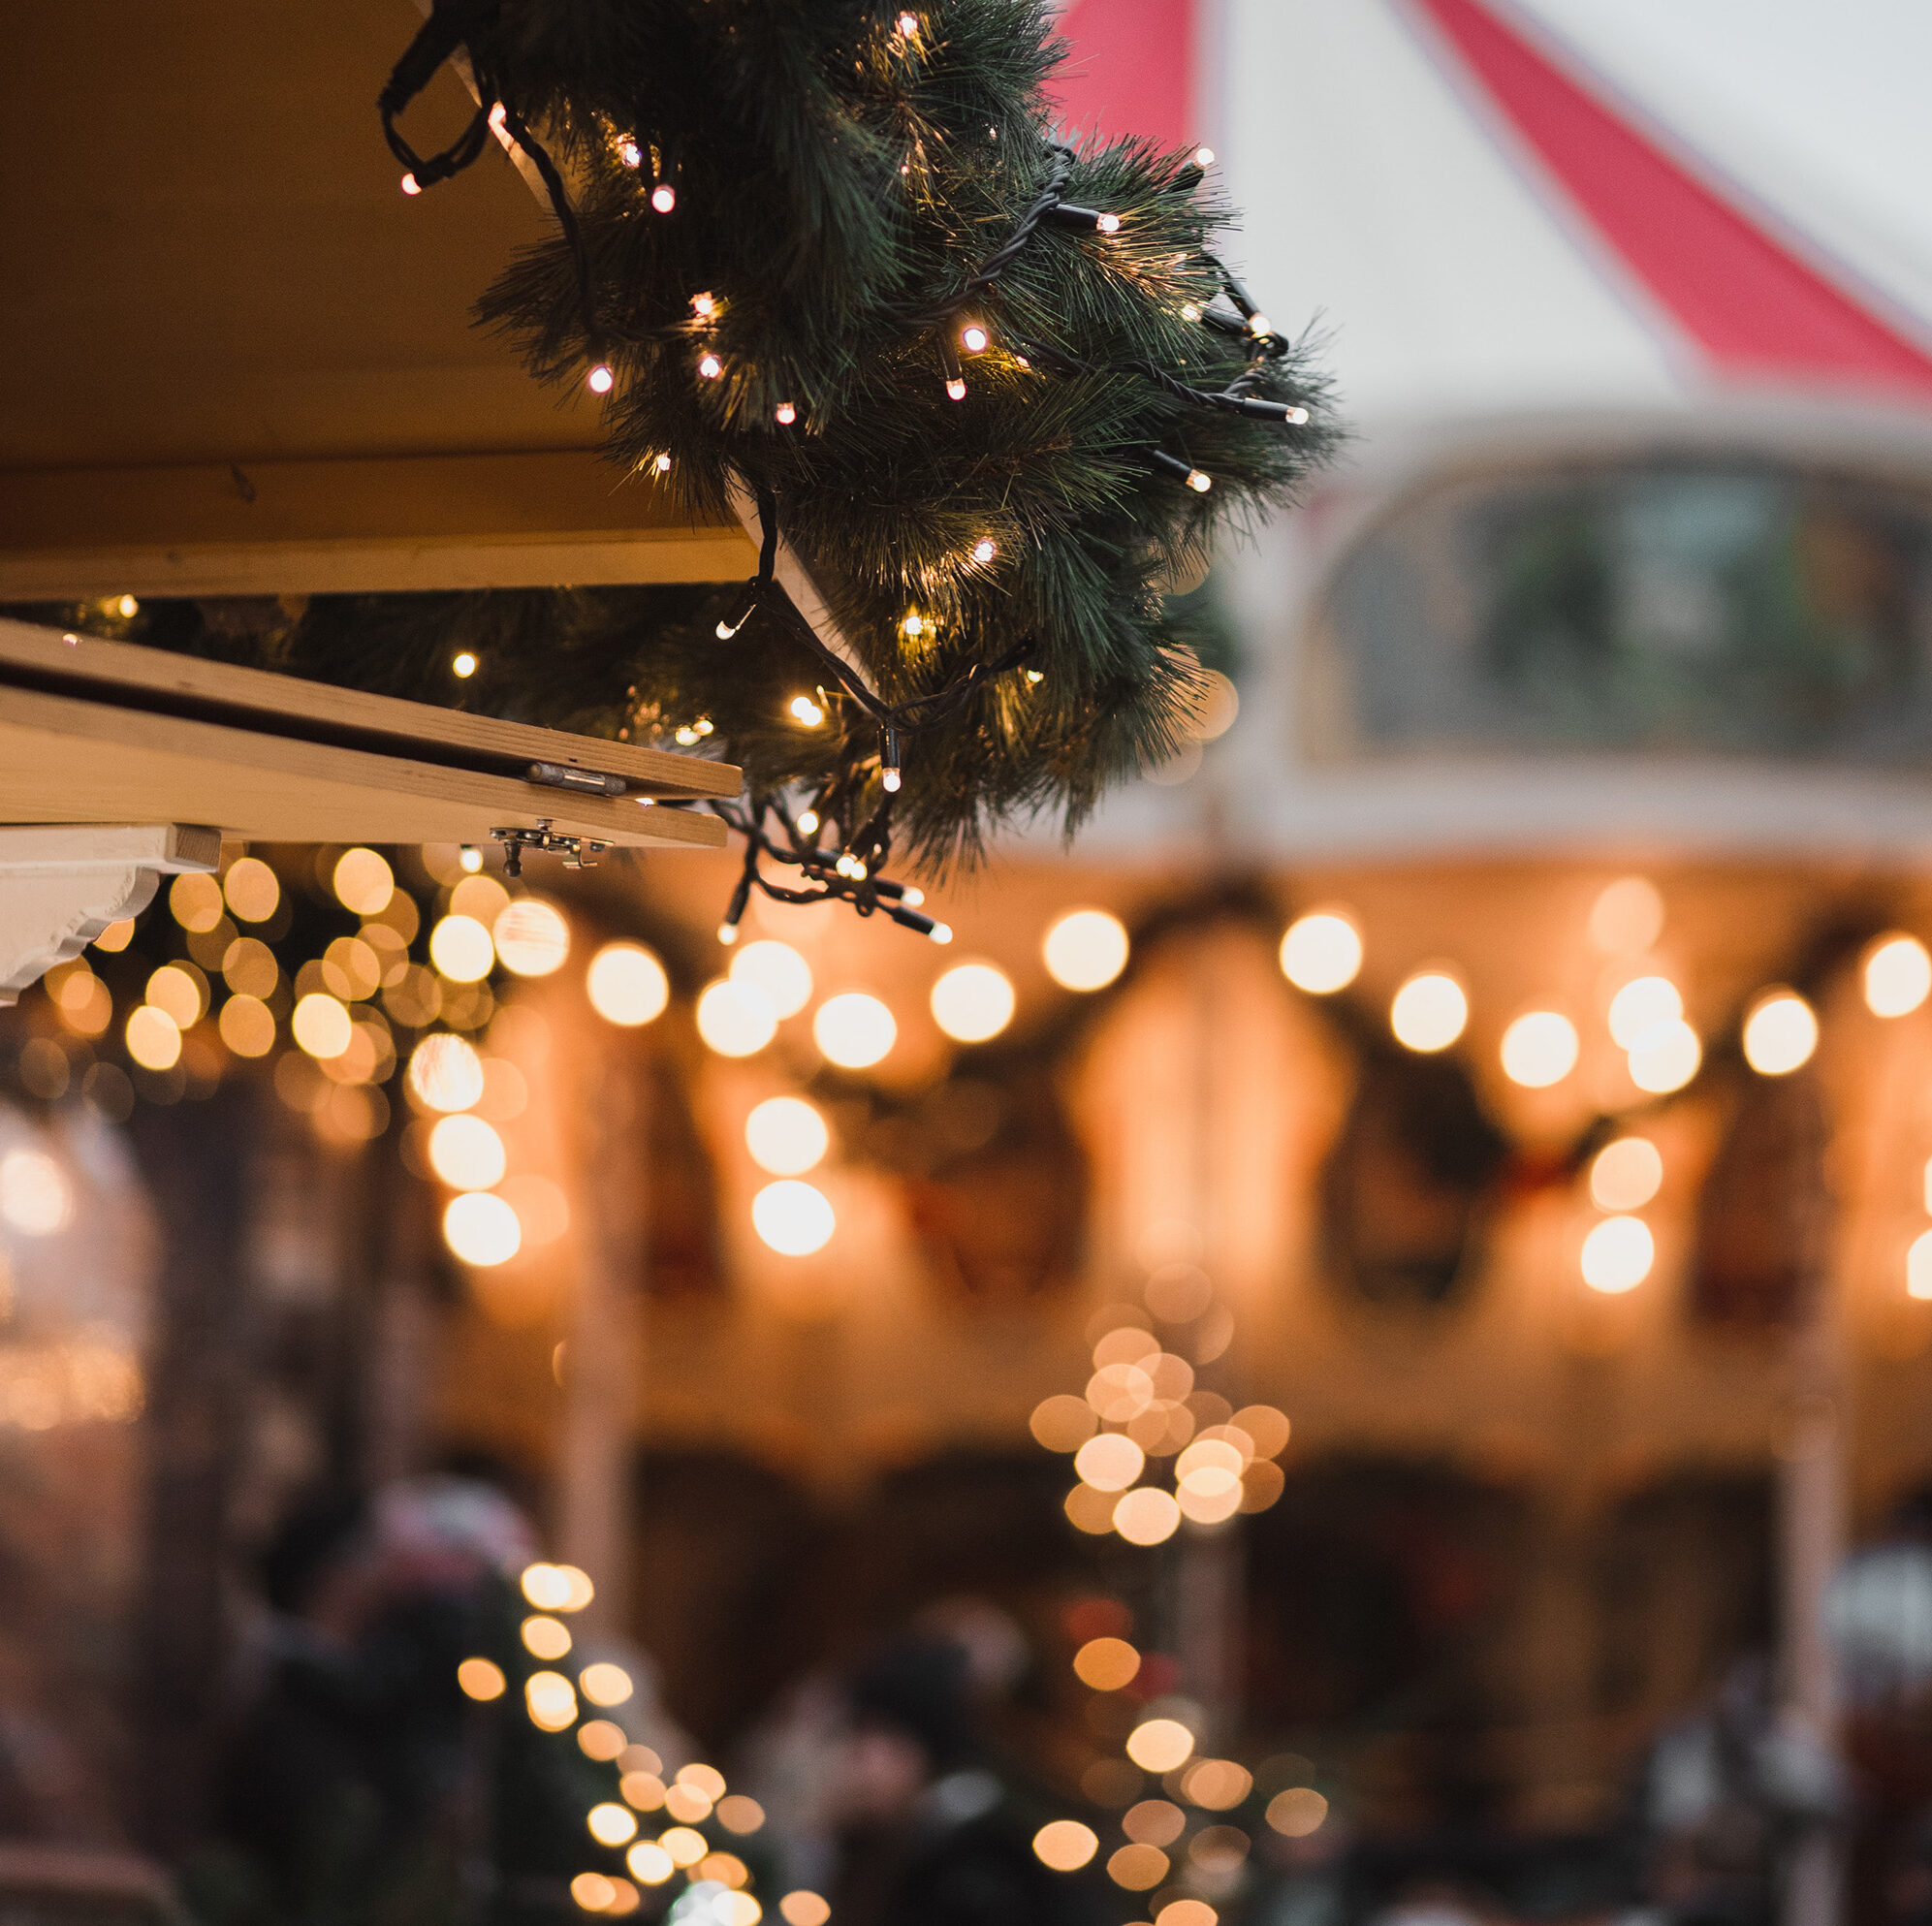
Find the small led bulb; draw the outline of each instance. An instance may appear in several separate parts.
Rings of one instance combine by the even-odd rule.
[[[722,363],[717,356],[709,353],[702,357],[698,364],[698,373],[706,379],[715,379],[722,373]]]
[[[961,338],[963,345],[967,352],[976,354],[984,351],[989,344],[990,337],[986,329],[978,324],[973,324],[964,328]]]
[[[953,939],[953,931],[950,926],[943,923],[936,923],[929,933],[931,941],[942,945],[950,944]]]
[[[946,383],[946,393],[949,398],[955,401],[963,400],[966,394],[966,385],[963,378],[949,377]]]
[[[715,313],[716,303],[714,296],[708,292],[702,292],[692,297],[690,303],[694,313],[699,319],[710,319]]]
[[[1103,212],[1098,215],[1095,224],[1097,230],[1101,235],[1112,236],[1119,233],[1121,225],[1120,216],[1111,212]]]
[[[1202,311],[1198,305],[1191,302],[1182,304],[1181,313],[1183,318],[1191,323],[1197,322],[1201,319]]]
[[[916,612],[911,612],[904,616],[901,625],[903,634],[910,638],[916,639],[924,632],[925,626],[924,618]]]
[[[588,370],[586,379],[586,386],[594,394],[602,395],[610,392],[614,384],[614,373],[608,364],[600,363]]]
[[[454,657],[451,664],[453,674],[459,679],[467,679],[474,675],[478,666],[478,659],[474,653],[462,650]]]
[[[660,213],[668,213],[674,210],[677,205],[677,191],[669,182],[659,182],[653,189],[649,197],[651,208]]]
[[[1257,313],[1248,320],[1248,330],[1251,334],[1259,338],[1273,333],[1272,325],[1266,315]]]
[[[672,458],[669,453],[659,452],[652,458],[651,466],[657,475],[664,475],[670,472],[673,464]]]
[[[998,552],[996,543],[989,537],[983,537],[975,544],[971,552],[972,557],[975,562],[982,564],[990,563],[995,557]]]
[[[816,810],[807,809],[798,817],[797,826],[802,835],[808,837],[816,833],[820,820]]]
[[[902,12],[898,17],[897,28],[901,36],[909,38],[916,34],[919,22],[916,16],[911,12]]]
[[[924,903],[924,891],[915,886],[908,886],[903,893],[902,900],[907,907],[917,907]]]
[[[1204,472],[1197,469],[1190,469],[1187,478],[1188,486],[1195,491],[1204,493],[1210,490],[1213,485],[1212,478]]]
[[[778,403],[775,411],[775,419],[781,426],[791,426],[797,421],[797,410],[790,401]]]
[[[1196,165],[1205,168],[1213,165],[1216,159],[1215,151],[1209,146],[1201,145],[1195,151],[1193,158]]]
[[[739,926],[734,922],[725,922],[720,925],[717,931],[717,939],[721,945],[729,947],[737,943],[739,932]]]
[[[400,179],[400,190],[406,196],[417,196],[423,191],[413,173],[405,173]]]
[[[479,872],[483,866],[483,855],[481,850],[474,845],[462,845],[459,855],[459,866],[464,872],[473,874]]]
[[[1284,426],[1302,426],[1307,424],[1310,418],[1309,412],[1305,407],[1294,406],[1288,408],[1283,417]]]
[[[1037,685],[1044,680],[1044,672],[1029,669],[1025,672],[1027,681],[1032,685]]]
[[[902,786],[902,772],[896,768],[887,768],[882,773],[882,787],[888,793],[898,793]]]

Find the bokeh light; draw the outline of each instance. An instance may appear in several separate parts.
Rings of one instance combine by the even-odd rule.
[[[797,1177],[813,1168],[824,1158],[830,1147],[830,1130],[822,1114],[808,1100],[794,1096],[776,1096],[758,1103],[747,1115],[744,1131],[746,1147],[754,1162],[774,1176]]]
[[[1328,995],[1346,988],[1358,975],[1364,957],[1363,939],[1351,914],[1338,907],[1311,911],[1290,924],[1282,940],[1279,953],[1280,967],[1292,985],[1310,994]]]
[[[145,987],[144,1001],[168,1013],[181,1031],[190,1028],[203,1015],[206,1005],[206,981],[191,963],[162,965],[151,973]]]
[[[1113,1529],[1129,1543],[1148,1546],[1165,1541],[1178,1529],[1181,1513],[1176,1498],[1158,1488],[1144,1486],[1127,1492],[1116,1503],[1113,1514]]]
[[[573,1901],[581,1910],[596,1912],[608,1910],[616,1896],[616,1887],[612,1880],[600,1873],[586,1871],[572,1877],[570,1890]]]
[[[944,971],[933,985],[930,1001],[935,1023],[948,1037],[965,1044],[988,1041],[1006,1028],[1017,1007],[1013,983],[999,967],[988,963],[968,961]]]
[[[526,1600],[540,1610],[550,1612],[572,1612],[584,1609],[594,1599],[594,1587],[586,1574],[577,1567],[566,1564],[537,1562],[524,1568],[520,1579],[521,1588]]]
[[[1111,913],[1098,909],[1078,909],[1062,915],[1048,929],[1042,950],[1045,964],[1054,981],[1068,991],[1091,993],[1105,988],[1119,976],[1128,961],[1129,941],[1124,926]]]
[[[631,1847],[626,1856],[626,1865],[632,1876],[646,1885],[658,1885],[669,1879],[677,1869],[669,1853],[654,1841],[643,1841]]]
[[[1588,936],[1594,948],[1605,955],[1638,955],[1650,949],[1662,933],[1665,913],[1662,895],[1650,880],[1637,874],[1614,881],[1599,893],[1588,918]]]
[[[1610,1295],[1625,1293],[1642,1282],[1651,1271],[1656,1253],[1652,1233],[1642,1219],[1630,1216],[1615,1216],[1597,1223],[1584,1239],[1581,1254],[1582,1277],[1591,1289]]]
[[[1420,971],[1405,981],[1391,1002],[1390,1025],[1396,1039],[1414,1052],[1429,1054],[1449,1048],[1462,1034],[1469,1017],[1468,996],[1461,984],[1444,970]]]
[[[659,1843],[679,1867],[695,1866],[709,1851],[709,1844],[702,1834],[687,1826],[673,1826],[659,1836]]]
[[[1091,1689],[1097,1691],[1120,1690],[1136,1677],[1141,1667],[1141,1657],[1135,1647],[1124,1638],[1102,1636],[1088,1641],[1076,1652],[1072,1663],[1076,1676]]]
[[[755,1196],[752,1206],[752,1223],[760,1239],[774,1250],[783,1255],[802,1256],[813,1253],[828,1244],[836,1229],[836,1216],[828,1199],[813,1184],[788,1178],[765,1186]]]
[[[556,1672],[545,1670],[533,1673],[526,1679],[524,1687],[526,1709],[533,1723],[548,1731],[560,1731],[568,1728],[577,1719],[577,1701],[575,1689],[568,1679]]]
[[[178,1060],[181,1049],[180,1027],[168,1013],[151,1005],[142,1004],[131,1013],[125,1026],[124,1039],[129,1056],[139,1065],[152,1071],[166,1071]]]
[[[253,995],[236,995],[229,997],[222,1006],[217,1022],[217,1028],[224,1044],[236,1056],[247,1058],[258,1058],[268,1055],[273,1048],[276,1030],[273,1015],[266,1003]]]
[[[1742,1048],[1749,1065],[1760,1074],[1770,1076],[1790,1074],[1807,1062],[1816,1050],[1820,1033],[1818,1020],[1808,1001],[1794,992],[1780,988],[1767,991],[1755,1001],[1747,1015],[1742,1031]]]
[[[1932,959],[1923,943],[1910,934],[1893,934],[1879,939],[1866,954],[1863,970],[1863,993],[1868,1008],[1879,1017],[1897,1018],[1918,1008],[1932,992]]]
[[[1911,1246],[1907,1254],[1907,1293],[1916,1300],[1932,1300],[1932,1230],[1919,1235]]]
[[[1633,1049],[1644,1032],[1658,1025],[1682,1018],[1684,1005],[1680,992],[1667,978],[1648,974],[1626,983],[1613,996],[1607,1010],[1607,1026],[1616,1044],[1628,1051]]]
[[[1695,1075],[1701,1060],[1701,1047],[1695,1032],[1683,1020],[1668,1020],[1654,1024],[1639,1033],[1629,1054],[1629,1075],[1638,1088],[1656,1095],[1666,1093],[1685,1087]]]
[[[1126,1891],[1147,1891],[1160,1885],[1168,1877],[1171,1863],[1166,1853],[1153,1845],[1134,1843],[1116,1849],[1107,1862],[1108,1878]]]
[[[788,1892],[780,1899],[778,1910],[787,1926],[826,1926],[831,1916],[831,1908],[825,1899],[813,1891],[799,1889]]]
[[[1083,1482],[1102,1492],[1122,1492],[1134,1483],[1145,1466],[1145,1452],[1131,1438],[1121,1433],[1101,1433],[1080,1446],[1073,1467]]]
[[[586,1756],[603,1762],[615,1761],[624,1750],[628,1742],[622,1728],[611,1721],[591,1720],[579,1728],[578,1743]]]
[[[485,1073],[481,1058],[466,1039],[444,1031],[422,1039],[410,1057],[408,1071],[410,1085],[422,1102],[431,1110],[452,1113],[467,1110],[478,1102],[485,1092]]]
[[[1122,1827],[1126,1837],[1138,1844],[1164,1847],[1179,1839],[1187,1827],[1187,1816],[1181,1808],[1169,1800],[1156,1798],[1137,1801],[1123,1816]]]
[[[464,1190],[490,1190],[502,1181],[507,1167],[507,1155],[501,1136],[488,1121],[469,1114],[441,1116],[428,1134],[428,1157],[438,1179],[453,1188]]]
[[[730,1794],[719,1799],[716,1806],[716,1818],[725,1829],[740,1836],[749,1835],[761,1829],[766,1819],[764,1809],[755,1799],[744,1794]]]
[[[554,974],[567,960],[570,944],[569,926],[560,912],[550,903],[532,896],[512,900],[496,917],[490,932],[497,956],[508,970],[523,977],[538,978]]]
[[[572,1634],[560,1621],[546,1614],[540,1614],[524,1619],[521,1628],[522,1641],[534,1657],[547,1661],[559,1659],[570,1653],[573,1643]]]
[[[1057,1394],[1042,1401],[1030,1415],[1029,1427],[1036,1441],[1048,1450],[1065,1453],[1075,1452],[1096,1431],[1099,1420],[1087,1399],[1068,1394]]]
[[[700,1035],[707,1046],[723,1057],[746,1058],[765,1048],[776,1034],[777,1019],[768,996],[757,986],[719,977],[707,986],[698,998],[694,1017]]]
[[[494,947],[486,925],[469,916],[453,913],[438,920],[429,937],[429,958],[440,974],[455,983],[478,982],[489,975],[495,959]]]
[[[637,1816],[627,1806],[614,1802],[603,1802],[591,1808],[586,1817],[586,1825],[591,1835],[599,1844],[609,1847],[623,1846],[636,1837],[638,1827]]]
[[[457,1675],[459,1688],[467,1697],[480,1702],[489,1702],[500,1698],[506,1690],[507,1682],[503,1670],[491,1660],[480,1657],[471,1657],[459,1663]]]
[[[1035,1856],[1052,1871],[1072,1872],[1088,1864],[1097,1851],[1098,1838],[1092,1829],[1077,1820],[1061,1819],[1051,1821],[1040,1828],[1033,1837],[1032,1846]]]
[[[1162,1774],[1178,1768],[1191,1756],[1194,1749],[1193,1734],[1187,1725],[1172,1718],[1154,1718],[1136,1725],[1125,1740],[1124,1749],[1128,1757],[1145,1772]]]
[[[220,885],[212,876],[203,872],[186,872],[176,876],[169,889],[169,909],[175,922],[185,931],[198,933],[212,931],[220,921],[223,913],[223,893]]]
[[[339,1058],[349,1047],[354,1033],[354,1023],[346,1006],[334,996],[317,991],[304,995],[297,1002],[291,1018],[291,1033],[297,1045],[308,1055],[319,1059]]]
[[[243,857],[231,866],[224,878],[223,890],[230,911],[242,922],[265,923],[273,918],[280,903],[281,894],[279,882],[270,867],[254,857]]]
[[[333,888],[339,902],[363,918],[376,916],[387,908],[395,890],[394,873],[388,861],[374,850],[363,846],[347,850],[337,861],[333,871]]]
[[[634,1693],[634,1684],[628,1672],[618,1664],[600,1660],[586,1667],[579,1675],[579,1685],[584,1696],[597,1706],[608,1709],[628,1701]]]
[[[670,990],[667,974],[655,954],[640,944],[620,941],[606,944],[594,955],[586,974],[586,993],[594,1010],[609,1023],[625,1027],[637,1027],[654,1021],[668,1005]]]
[[[443,1216],[443,1234],[447,1246],[459,1260],[476,1268],[491,1268],[515,1257],[523,1243],[522,1227],[514,1209],[500,1197],[487,1192],[464,1192],[450,1200]]]
[[[1274,1796],[1266,1810],[1267,1822],[1275,1831],[1290,1838],[1308,1837],[1320,1828],[1328,1815],[1328,1800],[1313,1788],[1304,1786],[1286,1789]]]
[[[72,1219],[74,1208],[73,1188],[57,1161],[44,1151],[19,1147],[0,1156],[0,1219],[25,1235],[39,1237],[59,1234]]]
[[[814,988],[812,973],[805,958],[789,944],[772,939],[761,939],[739,948],[732,960],[728,974],[732,981],[753,985],[764,994],[776,1016],[781,1020],[796,1014],[809,1001]]]
[[[1657,1194],[1663,1178],[1663,1161],[1656,1146],[1644,1137],[1627,1137],[1605,1146],[1592,1162],[1589,1181],[1592,1199],[1601,1211],[1620,1213],[1639,1209]]]
[[[867,1068],[882,1060],[891,1051],[897,1039],[897,1025],[888,1006],[873,995],[853,991],[828,998],[813,1015],[813,1038],[820,1052],[832,1063],[847,1069]]]
[[[1535,1011],[1515,1019],[1504,1031],[1501,1047],[1501,1059],[1505,1074],[1511,1081],[1526,1088],[1538,1089],[1554,1086],[1568,1076],[1577,1062],[1580,1046],[1576,1028],[1568,1017],[1553,1011]]]

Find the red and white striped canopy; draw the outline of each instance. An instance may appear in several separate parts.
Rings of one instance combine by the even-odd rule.
[[[1932,124],[1922,110],[1922,77],[1932,70],[1932,10],[1914,0],[1070,0],[1061,18],[1072,50],[1061,83],[1069,124],[1179,145],[1205,138],[1220,152],[1246,224],[1238,252],[1281,327],[1321,319],[1348,412],[1367,428],[1470,414],[1691,403],[1715,390],[1790,393],[1932,407]]]

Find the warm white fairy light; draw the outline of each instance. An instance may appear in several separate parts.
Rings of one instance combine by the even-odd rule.
[[[1199,322],[1202,315],[1202,310],[1198,304],[1191,302],[1186,302],[1182,306],[1180,311],[1184,320],[1192,323]]]
[[[1575,1066],[1579,1054],[1579,1039],[1574,1025],[1563,1014],[1547,1010],[1531,1012],[1514,1020],[1505,1030],[1501,1044],[1501,1059],[1506,1077],[1521,1087],[1533,1089],[1548,1088],[1562,1081]]]
[[[640,166],[642,159],[642,152],[635,141],[625,139],[618,143],[618,152],[620,160],[625,167],[635,169]]]
[[[701,377],[708,379],[716,379],[722,373],[722,363],[716,355],[708,353],[699,360],[698,370]]]
[[[1204,493],[1210,490],[1213,485],[1212,478],[1203,471],[1190,468],[1187,477],[1187,485],[1196,492]]]
[[[1910,934],[1893,934],[1881,939],[1868,953],[1864,964],[1864,998],[1873,1014],[1885,1018],[1899,1018],[1918,1008],[1932,993],[1932,960],[1923,944]]]
[[[962,344],[967,352],[976,354],[984,351],[989,344],[990,337],[986,328],[977,324],[969,324],[963,330],[961,337]]]
[[[973,561],[983,565],[992,561],[998,553],[997,544],[989,537],[982,537],[974,546],[971,552]]]
[[[668,213],[676,208],[677,195],[675,188],[669,182],[660,182],[653,189],[649,198],[652,208],[659,213]]]
[[[1365,952],[1361,935],[1350,914],[1338,908],[1314,910],[1295,920],[1284,933],[1279,951],[1280,965],[1286,978],[1298,988],[1312,995],[1330,995],[1346,987],[1358,975]]]
[[[1274,332],[1271,323],[1265,315],[1258,313],[1249,318],[1247,326],[1250,333],[1257,339],[1270,334]]]
[[[901,770],[895,767],[887,767],[882,770],[881,778],[882,788],[888,793],[897,793],[901,790],[903,778]]]
[[[1216,154],[1213,148],[1204,144],[1196,148],[1193,158],[1196,165],[1205,168],[1213,165],[1216,159]]]
[[[1095,220],[1095,229],[1103,235],[1114,236],[1120,231],[1121,221],[1119,216],[1111,212],[1101,212]]]
[[[956,401],[963,400],[966,394],[966,385],[964,379],[955,375],[946,380],[946,393],[949,399]]]
[[[402,193],[406,196],[417,196],[423,191],[413,173],[405,173],[401,177],[399,185]]]
[[[1819,1022],[1809,1003],[1794,992],[1777,989],[1764,994],[1753,1005],[1743,1026],[1742,1046],[1748,1063],[1761,1075],[1788,1075],[1802,1066],[1815,1053],[1819,1037]]]
[[[781,426],[792,426],[797,420],[797,409],[789,400],[778,403],[775,410],[775,420]]]
[[[902,37],[912,38],[917,32],[919,24],[916,16],[908,12],[902,12],[896,22],[898,31]]]
[[[478,657],[472,652],[465,650],[458,653],[451,661],[451,671],[458,679],[466,679],[474,675],[479,665]]]
[[[1579,1263],[1584,1280],[1592,1289],[1607,1295],[1623,1294],[1638,1285],[1650,1273],[1656,1256],[1653,1235],[1642,1219],[1626,1215],[1605,1218],[1595,1226],[1584,1240]]]
[[[814,835],[819,828],[820,820],[817,812],[811,808],[802,812],[797,820],[797,826],[801,834],[807,837]]]
[[[586,377],[586,386],[594,394],[602,395],[610,392],[614,384],[614,373],[608,364],[600,363],[589,369]]]
[[[713,295],[709,292],[700,292],[692,297],[690,304],[695,315],[700,319],[709,320],[714,315],[717,303]]]
[[[789,706],[792,716],[804,726],[815,728],[824,722],[824,710],[808,697],[801,695],[793,698]]]
[[[1407,1048],[1424,1055],[1445,1050],[1460,1037],[1469,1018],[1468,995],[1456,978],[1440,969],[1417,973],[1404,982],[1391,1003],[1390,1024],[1394,1034]]]
[[[669,453],[659,452],[652,457],[651,465],[655,473],[661,476],[670,473],[673,463],[673,459]]]

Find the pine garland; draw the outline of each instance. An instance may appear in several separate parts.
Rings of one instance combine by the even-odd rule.
[[[467,164],[487,123],[527,149],[551,181],[562,230],[510,266],[479,306],[545,380],[607,386],[607,450],[628,469],[655,477],[693,519],[731,520],[736,490],[756,494],[824,594],[853,653],[855,674],[831,670],[790,604],[771,586],[704,634],[675,623],[634,659],[626,733],[671,737],[708,720],[705,747],[748,767],[755,812],[783,784],[821,819],[828,853],[896,815],[900,840],[930,864],[971,853],[1002,818],[1048,810],[1074,827],[1107,784],[1173,754],[1197,693],[1196,660],[1166,611],[1163,584],[1199,574],[1219,528],[1283,503],[1337,439],[1325,389],[1303,347],[1275,335],[1211,251],[1225,215],[1194,160],[1124,141],[1076,154],[1055,142],[1044,85],[1061,51],[1037,0],[937,0],[908,11],[859,0],[443,0],[383,97],[389,126],[445,53],[465,49],[483,103],[468,142],[426,164],[392,131],[421,188]],[[867,694],[905,714],[903,792],[881,783],[884,732]],[[533,681],[549,674],[548,648],[533,643],[523,667]]]

